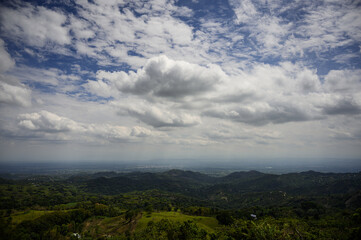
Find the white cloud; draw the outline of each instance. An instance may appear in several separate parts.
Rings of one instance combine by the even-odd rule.
[[[113,140],[129,140],[133,137],[145,137],[150,136],[153,134],[150,130],[136,126],[137,127],[131,128],[123,126],[113,126],[108,124],[102,125],[97,125],[91,124],[93,125],[89,125],[87,131],[92,134],[99,137],[112,141]]]
[[[332,70],[325,76],[324,85],[327,90],[333,92],[346,93],[357,92],[355,93],[360,92],[361,88],[361,69],[358,69],[354,70]]]
[[[253,1],[248,0],[242,1],[235,0],[231,0],[230,3],[234,8],[234,11],[236,15],[236,19],[235,20],[237,24],[242,23],[247,23],[254,20],[253,19],[259,15],[259,14],[256,8],[252,2]]]
[[[13,8],[9,8],[3,7],[0,9],[1,23],[2,30],[8,32],[8,36],[18,41],[24,41],[29,45],[41,47],[50,42],[62,45],[71,43],[71,39],[68,32],[70,30],[65,26],[67,18],[63,13],[58,12],[39,6],[34,6],[30,4],[24,4]]]
[[[266,64],[258,64],[248,71],[242,71],[238,76],[229,76],[232,80],[223,85],[223,90],[221,95],[214,95],[214,99],[208,99],[213,102],[211,107],[203,109],[203,116],[214,117],[259,126],[271,123],[277,124],[298,121],[309,121],[323,118],[322,114],[319,108],[319,102],[318,98],[323,95],[322,87],[319,79],[315,71],[302,66],[298,64],[293,64],[285,61],[278,66],[274,66]]]
[[[252,31],[251,36],[256,38],[256,40],[262,45],[257,46],[263,46],[266,51],[274,50],[271,52],[273,55],[275,50],[281,49],[285,37],[289,35],[292,24],[290,23],[283,23],[282,19],[275,17],[262,17],[259,21],[255,27],[255,30],[250,30]]]
[[[249,1],[251,0],[244,1],[232,0],[230,3],[235,13],[236,18],[235,23],[241,25],[241,30],[246,30],[250,33],[248,38],[252,41],[253,38],[258,43],[254,47],[262,56],[273,55],[279,55],[281,50],[283,50],[283,44],[286,38],[291,34],[292,24],[277,15],[280,7],[276,4],[266,3],[259,1]],[[273,11],[265,11],[265,8],[269,8],[273,6]]]
[[[179,16],[188,17],[192,16],[192,11],[185,7],[179,7],[175,6],[173,1],[154,1],[144,3],[138,2],[128,2],[126,3],[117,1],[109,2],[96,1],[91,3],[86,1],[77,1],[77,9],[80,17],[71,16],[70,21],[70,26],[75,36],[75,46],[78,53],[90,56],[94,59],[97,59],[100,65],[124,62],[134,68],[138,67],[145,61],[141,58],[148,58],[166,52],[174,52],[178,57],[181,53],[176,48],[181,47],[184,49],[193,45],[193,28],[178,19]],[[136,50],[137,56],[130,52]]]
[[[260,89],[268,91],[274,91],[274,94],[292,94],[290,93],[306,94],[311,92],[315,92],[319,91],[320,87],[320,81],[317,75],[315,70],[309,69],[298,64],[293,64],[289,62],[282,62],[278,66],[266,64],[258,64],[253,67],[249,73],[245,76],[249,82],[256,85],[256,89]]]
[[[6,72],[10,71],[15,65],[15,61],[11,57],[5,48],[4,40],[0,39],[0,103],[4,104],[17,105],[27,107],[31,105],[31,90],[23,84],[18,81],[19,80],[6,74]]]
[[[331,70],[324,78],[324,82],[323,86],[324,90],[327,94],[323,101],[321,102],[320,106],[325,114],[332,115],[354,115],[361,114],[361,93],[360,95],[361,87],[361,72],[360,68],[355,70]]]
[[[113,88],[102,80],[95,81],[91,81],[89,80],[84,86],[87,90],[89,92],[95,95],[102,97],[114,97],[118,95],[118,91],[114,88]]]
[[[137,95],[146,95],[165,98],[174,99],[197,95],[208,92],[214,89],[217,84],[221,82],[222,78],[226,76],[224,72],[218,67],[214,65],[203,67],[182,61],[175,61],[170,59],[165,56],[161,56],[150,59],[143,68],[138,70],[136,73],[132,72],[128,73],[122,72],[115,72],[111,73],[103,72],[98,72],[97,76],[107,80],[115,86],[121,91],[125,93],[131,93]]]
[[[81,40],[87,40],[92,38],[96,35],[93,29],[92,28],[92,24],[87,21],[80,19],[74,16],[71,16],[70,19],[71,24],[70,27],[74,34],[76,39]]]
[[[301,26],[298,30],[307,37],[312,39],[320,45],[319,47],[331,47],[331,48],[342,45],[347,45],[350,43],[350,39],[357,41],[361,41],[361,27],[359,23],[361,18],[357,4],[347,0],[345,3],[339,3],[323,4],[309,11],[309,13],[305,19],[305,25]],[[311,47],[318,47],[316,46],[308,45]],[[310,41],[309,44],[313,44]]]
[[[358,43],[361,39],[361,27],[359,23],[361,19],[359,7],[356,2],[352,1],[335,2],[320,2],[316,4],[308,1],[298,1],[285,5],[278,1],[243,1],[233,0],[229,2],[235,12],[235,23],[240,25],[241,29],[247,29],[250,33],[250,39],[254,39],[257,43],[254,47],[258,52],[258,54],[288,57],[303,57],[306,51],[321,53],[326,52],[330,49],[347,46]],[[298,11],[301,7],[303,12]]]
[[[48,132],[63,132],[80,130],[81,126],[72,120],[64,117],[61,117],[53,113],[44,110],[38,113],[20,114],[18,118],[19,120],[19,126],[31,131]]]
[[[13,80],[12,83],[10,83],[4,82],[2,78],[7,76],[0,76],[0,103],[13,105],[17,105],[25,107],[27,107],[31,105],[31,90],[29,89],[24,85],[19,83],[15,83]]]
[[[75,70],[74,73],[69,74],[59,69],[55,68],[50,68],[46,69],[23,66],[18,66],[8,73],[10,74],[18,79],[22,82],[28,85],[39,84],[55,91],[59,93],[62,93],[74,91],[79,91],[81,80],[82,82],[82,74],[88,74],[84,73]]]
[[[5,72],[10,69],[15,65],[15,62],[11,57],[5,48],[5,44],[3,40],[1,38],[0,41],[0,74]]]
[[[231,108],[228,110],[213,110],[205,111],[203,115],[224,119],[228,119],[233,121],[242,122],[252,125],[260,126],[265,125],[271,123],[277,124],[298,121],[306,121],[310,120],[317,119],[299,106],[290,104],[282,103],[278,103],[270,105],[266,103],[259,103],[257,104],[249,105],[245,107]]]
[[[301,36],[288,39],[285,43],[285,48],[294,49],[296,52],[301,53],[305,51],[311,51],[321,53],[339,47],[349,46],[360,41],[361,39],[361,27],[358,23],[361,19],[359,12],[359,7],[356,2],[346,1],[343,3],[337,2],[321,4],[317,6],[310,5],[307,9],[307,13],[304,19],[301,20],[298,25],[292,32]]]
[[[315,71],[299,64],[293,64],[289,62],[284,62],[276,66],[265,64],[256,64],[249,71],[241,71],[235,76],[226,75],[223,71],[216,67],[206,68],[180,61],[173,61],[164,56],[149,60],[144,67],[136,72],[112,72],[98,71],[97,76],[98,81],[89,82],[87,86],[92,86],[92,92],[100,96],[116,96],[113,89],[117,89],[128,96],[125,103],[123,97],[116,101],[124,102],[117,107],[122,110],[121,115],[129,115],[136,118],[145,123],[154,127],[192,127],[201,123],[201,116],[240,122],[256,126],[263,126],[269,124],[280,124],[290,122],[300,122],[324,119],[329,115],[339,115],[358,114],[358,99],[357,94],[348,101],[329,92],[333,85],[332,81],[339,72],[332,72],[324,78],[326,83],[322,84]],[[341,74],[348,74],[347,80],[358,84],[357,71],[350,73],[345,71]],[[348,103],[351,107],[345,108]]]
[[[360,52],[353,47],[360,46],[361,36],[359,8],[354,1],[336,2],[325,2],[297,1],[285,4],[281,1],[248,0],[244,1],[233,0],[229,2],[234,11],[234,19],[229,19],[228,4],[219,9],[203,8],[190,9],[178,6],[182,2],[161,0],[143,1],[92,1],[80,0],[73,3],[74,13],[67,12],[67,8],[48,5],[43,7],[17,2],[1,5],[10,7],[1,7],[1,35],[13,49],[8,53],[4,41],[0,40],[0,125],[6,121],[8,125],[0,126],[4,140],[9,132],[13,132],[15,137],[21,137],[37,141],[58,140],[76,143],[116,143],[137,142],[142,147],[157,144],[180,145],[191,149],[193,144],[198,146],[219,145],[236,154],[252,146],[257,153],[260,149],[255,146],[259,143],[286,149],[290,146],[327,145],[329,139],[359,139],[358,123],[361,113],[361,70],[356,66]],[[333,122],[340,127],[333,131],[327,129],[327,122]],[[12,105],[27,107],[25,115],[23,109]],[[335,66],[340,70],[331,70]]]
[[[352,96],[346,96],[342,97],[336,96],[329,100],[329,102],[322,106],[324,113],[331,115],[352,115],[361,114],[361,102],[357,102]]]
[[[45,110],[38,112],[22,114],[18,115],[18,126],[24,131],[16,133],[19,136],[23,135],[31,138],[32,137],[42,140],[51,139],[73,141],[97,142],[100,141],[104,142],[121,141],[126,141],[133,142],[143,138],[152,137],[162,137],[164,134],[144,127],[138,126],[129,127],[110,124],[89,124],[77,122],[71,119],[53,113]]]
[[[164,127],[188,127],[200,124],[201,120],[199,116],[189,113],[182,111],[177,111],[166,105],[147,103],[141,103],[137,102],[137,104],[131,104],[119,105],[115,106],[120,110],[119,114],[121,115],[125,113],[136,118],[145,123],[152,126],[157,128]]]

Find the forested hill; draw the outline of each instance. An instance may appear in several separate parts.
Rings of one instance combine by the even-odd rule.
[[[136,172],[124,174],[117,174],[112,172],[98,173],[80,177],[76,176],[67,180],[76,183],[80,183],[85,184],[88,190],[105,194],[115,194],[123,192],[153,189],[158,189],[175,192],[185,192],[195,193],[201,191],[217,191],[217,189],[226,189],[233,192],[274,191],[286,191],[292,193],[315,194],[330,194],[347,193],[361,188],[361,173],[322,173],[311,171],[278,175],[261,173],[256,171],[239,172],[235,172],[224,177],[213,177],[196,172],[177,170],[172,170],[160,173],[152,173]]]
[[[321,205],[340,208],[356,208],[361,207],[361,173],[323,173],[311,171],[278,175],[263,173],[256,171],[235,172],[223,177],[214,177],[197,172],[178,170],[171,170],[163,172],[138,172],[124,173],[110,172],[86,173],[58,177],[49,175],[31,176],[20,180],[0,179],[0,183],[7,189],[13,189],[15,185],[34,188],[47,189],[43,195],[34,195],[26,193],[24,197],[25,201],[21,201],[16,192],[5,193],[0,205],[7,206],[30,205],[39,198],[42,205],[48,202],[60,203],[59,193],[69,196],[69,201],[80,194],[115,197],[128,193],[140,193],[152,191],[156,191],[168,194],[169,198],[191,205],[199,205],[207,207],[214,207],[224,209],[234,209],[258,206],[270,207],[275,206],[298,206],[301,201],[312,201]],[[14,198],[7,197],[10,193]]]
[[[278,175],[261,173],[256,171],[236,172],[223,177],[213,177],[196,172],[177,170],[171,170],[166,172],[156,173],[151,173],[137,172],[122,174],[117,174],[113,172],[108,172],[71,177],[67,181],[78,186],[86,192],[109,195],[114,195],[134,191],[143,191],[155,189],[175,193],[179,193],[187,196],[205,200],[212,200],[212,204],[221,205],[227,202],[227,206],[232,207],[244,207],[256,203],[263,205],[267,205],[274,204],[275,200],[281,203],[287,203],[296,197],[321,197],[333,195],[340,196],[351,197],[361,189],[361,173],[322,173],[311,171]],[[351,203],[356,204],[359,200],[357,199]]]
[[[138,172],[124,173],[110,172],[86,173],[71,175],[46,175],[9,178],[0,178],[0,239],[95,239],[150,239],[202,239],[206,240],[217,239],[343,239],[359,239],[361,232],[361,173],[321,173],[312,171],[279,175],[262,173],[257,171],[235,172],[223,177],[214,177],[196,172],[179,170],[171,170],[163,173]]]

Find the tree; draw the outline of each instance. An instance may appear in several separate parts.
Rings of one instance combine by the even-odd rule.
[[[234,221],[233,217],[231,215],[228,211],[223,211],[219,213],[216,217],[216,218],[220,224],[225,225],[231,225]]]

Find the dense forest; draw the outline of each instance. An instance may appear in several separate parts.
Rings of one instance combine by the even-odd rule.
[[[312,171],[279,175],[262,173],[257,171],[237,172],[221,177],[214,177],[196,172],[177,170],[156,173],[142,172],[122,173],[110,172],[88,173],[70,175],[8,176],[0,178],[0,239],[7,239],[361,239],[361,173],[321,173]]]

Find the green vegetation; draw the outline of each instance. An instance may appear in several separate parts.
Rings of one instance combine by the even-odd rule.
[[[29,210],[27,211],[23,211],[15,213],[11,215],[12,224],[14,224],[16,225],[24,221],[26,221],[33,220],[43,215],[48,214],[54,211],[43,211],[33,210]]]
[[[85,239],[358,239],[361,234],[361,174],[327,174],[312,172],[278,175],[263,174],[255,171],[234,173],[224,177],[217,178],[188,171],[174,170],[162,173],[135,173],[119,174],[110,172],[102,173],[77,175],[55,179],[43,176],[19,180],[0,180],[0,239],[76,239],[80,238]]]
[[[213,233],[218,226],[219,228],[218,222],[214,217],[194,216],[183,214],[179,212],[169,211],[171,212],[165,212],[161,211],[163,212],[155,212],[148,214],[143,214],[141,218],[139,220],[136,229],[136,231],[141,231],[145,229],[149,223],[149,222],[153,222],[155,223],[159,222],[163,219],[166,219],[172,222],[183,222],[190,221],[196,223],[196,224],[199,228],[207,231],[208,232]]]

